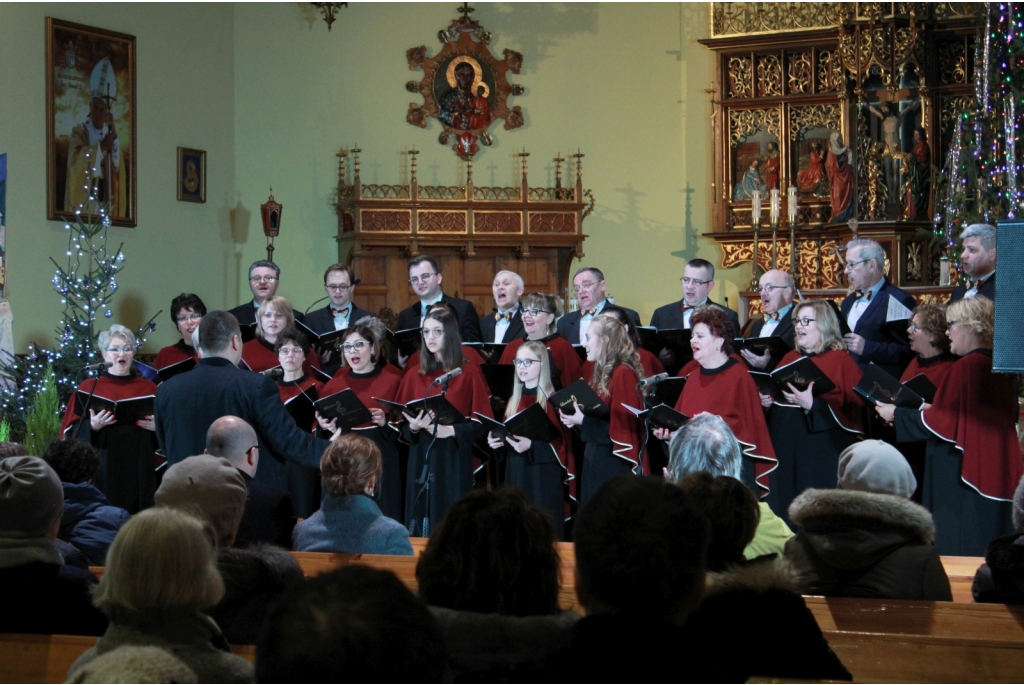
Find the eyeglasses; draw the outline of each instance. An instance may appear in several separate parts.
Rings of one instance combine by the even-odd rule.
[[[431,273],[429,274],[424,274],[418,277],[414,276],[411,276],[408,281],[410,285],[415,285],[420,282],[427,282],[431,278],[437,274],[435,273]]]
[[[279,356],[281,355],[288,356],[297,356],[305,352],[301,348],[281,347],[278,352]]]
[[[800,318],[794,319],[794,324],[798,324],[804,327],[807,327],[811,323],[815,322],[817,319],[813,319],[804,317],[805,318]]]
[[[344,353],[349,353],[353,351],[360,351],[364,349],[369,343],[363,340],[361,340],[351,343],[345,343],[341,346]]]
[[[251,276],[249,279],[251,283],[257,283],[264,282],[272,284],[278,280],[278,276]]]
[[[176,317],[176,322],[180,324],[186,323],[192,321],[199,321],[202,317],[202,315],[197,313],[190,313],[192,314],[187,314]]]
[[[769,294],[775,290],[780,289],[784,289],[790,287],[786,285],[776,285],[769,284],[758,287],[760,292],[766,292]]]
[[[536,316],[542,313],[550,314],[554,315],[554,312],[549,311],[536,308],[523,308],[521,312],[525,315]]]
[[[514,359],[513,364],[517,367],[530,368],[531,365],[535,363],[540,363],[540,360],[528,359]]]
[[[911,321],[908,326],[908,331],[912,332],[916,332],[920,330],[918,326],[912,321]]]
[[[681,277],[680,282],[684,285],[702,286],[712,282],[711,280],[701,280],[693,278],[685,277]]]
[[[872,260],[870,259],[859,260],[861,261],[851,262],[847,262],[844,268],[844,271],[851,271],[857,266],[865,263]]]
[[[422,329],[422,334],[424,337],[437,338],[442,337],[444,333],[443,329]]]
[[[578,286],[574,285],[573,288],[573,292],[577,293],[583,290],[591,290],[596,287],[597,283],[595,282],[585,282]]]
[[[127,354],[133,352],[133,348],[129,347],[107,347],[106,352],[114,354]]]
[[[325,289],[331,292],[347,292],[352,286],[349,284],[325,284]]]

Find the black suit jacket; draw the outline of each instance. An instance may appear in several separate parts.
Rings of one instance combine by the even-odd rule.
[[[155,418],[156,434],[161,450],[171,465],[188,457],[204,453],[208,427],[217,419],[226,415],[235,415],[248,422],[257,432],[261,456],[255,480],[283,490],[288,488],[287,460],[315,469],[319,468],[320,458],[329,443],[300,430],[282,404],[277,386],[269,377],[236,368],[229,360],[217,357],[208,357],[201,360],[193,370],[177,375],[158,386],[155,403]]]
[[[872,298],[853,330],[854,333],[865,338],[864,349],[861,355],[851,354],[862,369],[866,369],[869,363],[873,362],[891,375],[899,378],[913,356],[905,330],[898,330],[885,326],[889,299],[891,297],[895,298],[908,309],[913,310],[916,305],[914,298],[908,293],[893,285],[885,278],[877,296]],[[841,308],[842,317],[847,318],[858,296],[853,292],[842,301]]]
[[[441,300],[450,304],[455,310],[459,321],[463,342],[482,342],[479,316],[471,302],[443,294]],[[418,301],[399,313],[397,321],[398,330],[420,327],[421,321],[422,304]]]
[[[795,331],[791,316],[793,310],[791,309],[785,317],[781,318],[777,326],[771,336],[782,338],[785,342],[791,346],[795,346]],[[748,334],[747,338],[758,338],[765,323],[763,318],[753,323]]]
[[[684,327],[684,323],[682,307],[685,302],[682,300],[657,308],[652,316],[650,326],[659,329],[679,329]],[[738,315],[735,311],[708,299],[706,304],[718,307],[726,312],[734,328],[735,335],[739,336],[740,329]]]
[[[256,323],[256,314],[257,308],[253,306],[255,300],[251,300],[227,311],[232,314],[238,321],[242,325],[251,325]],[[293,309],[293,315],[296,320],[300,321],[304,321],[304,316],[302,312]]]
[[[497,342],[508,343],[519,338],[525,337],[525,331],[522,321],[522,310],[521,306],[517,306],[502,339]],[[481,333],[483,342],[494,342],[494,337],[496,325],[496,321],[494,313],[481,317],[480,322]]]
[[[303,323],[312,330],[319,334],[329,333],[335,331],[334,322],[334,317],[330,310],[330,305],[321,308],[309,313],[304,318]],[[349,317],[349,322],[350,326],[360,319],[367,316],[374,316],[371,312],[358,308],[354,303],[351,304],[352,310]]]
[[[573,345],[580,345],[580,322],[582,315],[580,310],[575,310],[568,313],[559,318],[556,325],[559,335]],[[640,318],[637,312],[631,309],[615,304],[625,311],[633,321],[635,326],[641,326]]]
[[[240,471],[245,480],[248,493],[243,515],[234,544],[240,547],[259,542],[267,542],[290,550],[292,542],[292,532],[296,523],[292,498],[287,491],[258,482],[246,473]],[[262,460],[258,463],[257,474],[262,464]]]
[[[994,302],[996,294],[996,275],[994,272],[992,276],[982,283],[978,290],[978,295],[986,297]],[[962,299],[969,288],[969,284],[960,284],[953,291],[950,298],[949,303],[952,303]]]

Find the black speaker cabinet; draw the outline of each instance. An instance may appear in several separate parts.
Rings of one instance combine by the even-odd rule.
[[[1024,373],[1024,287],[1024,222],[1002,222],[998,224],[996,261],[998,278],[996,287],[993,368],[994,372],[1015,373]]]

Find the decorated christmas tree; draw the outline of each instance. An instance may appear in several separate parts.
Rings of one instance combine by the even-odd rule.
[[[987,3],[983,13],[983,25],[975,42],[974,77],[975,94],[971,104],[958,118],[943,170],[944,186],[937,195],[934,238],[953,257],[959,233],[968,224],[982,222],[994,224],[1001,221],[1024,219],[1024,142],[1020,138],[1024,122],[1024,3]]]

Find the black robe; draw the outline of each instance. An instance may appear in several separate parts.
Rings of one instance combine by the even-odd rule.
[[[579,504],[582,508],[604,481],[616,475],[632,473],[638,474],[647,473],[646,464],[641,462],[641,425],[634,415],[622,406],[624,403],[637,408],[643,408],[643,400],[637,388],[638,377],[630,366],[619,364],[612,370],[608,395],[598,394],[610,410],[609,420],[585,415],[581,427],[581,438],[585,445],[580,487]]]
[[[299,518],[306,518],[319,508],[321,492],[319,470],[289,461],[286,465],[289,492],[292,498],[296,514]],[[295,381],[278,380],[277,384],[282,404],[303,393],[315,402],[321,395],[321,384],[305,374]],[[300,425],[296,419],[297,427],[306,433],[315,429],[315,425]]]

